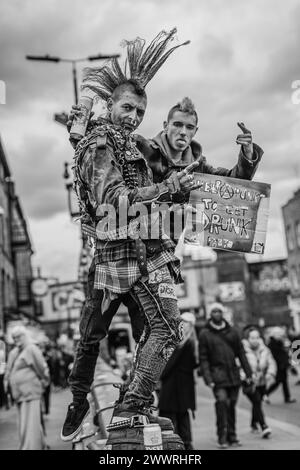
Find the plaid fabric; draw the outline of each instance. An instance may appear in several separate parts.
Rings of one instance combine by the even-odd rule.
[[[96,289],[106,289],[112,292],[120,294],[128,292],[131,288],[142,276],[136,259],[132,258],[129,259],[125,257],[116,261],[108,261],[97,265],[97,257],[95,258],[96,265],[94,287]],[[183,282],[180,273],[180,262],[172,250],[168,251],[164,251],[153,257],[147,260],[147,269],[149,273],[167,264],[168,264],[175,283]]]
[[[96,246],[95,254],[94,256],[96,264],[100,264],[113,261],[118,261],[125,258],[128,259],[136,259],[136,255],[135,242],[132,240],[121,240],[113,242],[103,242],[98,240]],[[176,247],[175,243],[169,239],[164,240],[160,240],[159,252],[166,251],[174,251]],[[145,240],[146,247],[148,250],[151,245],[151,241]],[[152,255],[148,254],[149,258]]]

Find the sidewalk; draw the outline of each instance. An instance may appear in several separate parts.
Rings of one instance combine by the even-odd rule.
[[[300,450],[300,427],[270,418],[267,421],[272,430],[272,437],[269,439],[262,439],[260,434],[253,434],[250,432],[249,419],[249,411],[238,407],[237,410],[237,426],[238,436],[243,446],[234,450]],[[217,449],[216,444],[216,433],[215,420],[214,399],[199,397],[199,387],[197,400],[198,406],[195,419],[193,422],[193,438],[195,450],[204,450]]]
[[[60,433],[66,414],[68,406],[73,398],[69,389],[64,389],[57,392],[52,392],[51,396],[50,415],[45,420],[47,445],[48,444],[52,450],[69,450],[73,447],[71,442],[63,442],[60,438]],[[0,409],[0,450],[14,450],[18,449],[17,411],[15,406],[8,410]],[[97,393],[101,402],[101,406],[106,406],[113,401],[117,399],[118,393],[118,389],[108,386],[98,388]],[[95,373],[96,382],[99,376],[105,376],[105,381],[112,382],[121,382],[120,378],[112,372],[110,367],[101,361],[97,366]],[[104,413],[106,422],[109,418],[112,412],[108,411]],[[91,418],[88,416],[87,421]]]
[[[66,413],[67,407],[71,399],[71,395],[69,390],[62,390],[51,394],[50,415],[45,419],[46,433],[46,440],[51,449],[63,450],[67,450],[71,449],[71,444],[63,442],[60,438],[60,431]],[[18,450],[17,413],[16,406],[14,406],[8,410],[0,409],[0,450]]]

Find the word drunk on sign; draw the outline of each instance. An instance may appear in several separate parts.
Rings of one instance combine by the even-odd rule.
[[[271,186],[268,184],[239,179],[206,174],[194,173],[195,180],[199,188],[191,192],[189,204],[196,209],[196,214],[189,214],[184,233],[184,243],[206,246],[216,249],[263,254],[265,249],[265,245],[269,208]]]

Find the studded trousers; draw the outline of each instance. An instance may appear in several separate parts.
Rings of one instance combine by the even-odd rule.
[[[131,293],[144,316],[145,324],[143,333],[136,350],[133,368],[131,372],[130,381],[124,397],[123,404],[128,407],[147,407],[152,401],[152,394],[164,368],[175,348],[180,342],[182,338],[182,324],[173,280],[167,266],[163,266],[139,281],[133,287]]]

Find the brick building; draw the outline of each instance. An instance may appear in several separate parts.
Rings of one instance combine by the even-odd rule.
[[[286,259],[249,263],[250,282],[249,297],[251,307],[252,323],[268,326],[281,325],[291,326],[292,322],[291,311],[289,305],[290,283],[288,275],[288,266]]]
[[[286,238],[288,257],[288,268],[291,287],[290,308],[291,306],[292,313],[294,320],[294,325],[299,332],[300,330],[300,188],[294,193],[293,197],[282,207],[283,216]]]
[[[252,318],[251,307],[249,299],[249,283],[250,279],[249,274],[249,267],[244,254],[234,252],[218,250],[217,253],[217,258],[216,267],[218,275],[218,295],[219,299],[227,308],[231,315],[231,318],[234,324],[239,328],[243,328],[247,323],[251,322]]]
[[[15,187],[2,144],[0,139],[0,329],[5,329],[8,322],[14,320],[25,317],[33,318],[34,314],[33,300],[31,294],[30,286],[32,278],[32,274],[31,257],[33,252],[25,218],[21,206],[19,198],[15,195]]]

